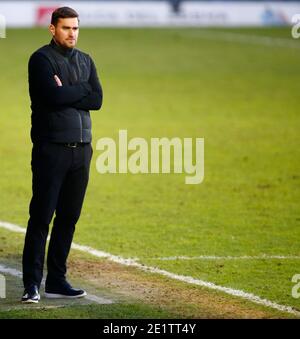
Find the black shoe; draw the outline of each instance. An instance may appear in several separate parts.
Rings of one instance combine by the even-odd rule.
[[[38,303],[40,299],[40,295],[39,293],[38,286],[36,285],[30,285],[29,287],[25,288],[21,301],[23,303]]]
[[[54,286],[46,285],[45,292],[45,297],[48,298],[78,298],[83,297],[87,295],[86,291],[85,291],[81,289],[74,289],[68,282],[64,282],[58,286]]]

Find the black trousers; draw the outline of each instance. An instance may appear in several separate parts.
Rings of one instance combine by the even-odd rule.
[[[70,249],[76,224],[80,215],[87,185],[88,184],[90,163],[92,155],[92,148],[90,144],[86,144],[71,148],[61,144],[44,142],[39,144],[34,144],[32,151],[32,159],[31,163],[32,173],[32,198],[30,203],[29,212],[30,216],[26,233],[23,254],[23,282],[25,287],[34,284],[40,286],[42,280],[44,263],[46,242],[49,230],[49,225],[55,211],[55,216],[48,249],[47,262],[47,275],[46,284],[55,285],[65,280],[66,270],[66,262]]]

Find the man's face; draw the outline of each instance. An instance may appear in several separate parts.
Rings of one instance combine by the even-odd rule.
[[[55,40],[57,44],[58,44],[63,47],[68,48],[74,48],[76,45],[79,33],[79,28],[78,19],[76,18],[59,18],[56,26],[50,24],[49,29]]]

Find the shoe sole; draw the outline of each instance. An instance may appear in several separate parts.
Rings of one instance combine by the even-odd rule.
[[[38,300],[22,300],[21,302],[24,304],[34,303],[38,303],[40,301]]]
[[[85,292],[79,295],[74,296],[70,296],[61,294],[49,293],[45,292],[44,296],[46,297],[44,298],[53,299],[60,299],[64,298],[71,299],[81,298],[87,295],[87,293]]]
[[[38,300],[30,299],[21,300],[22,303],[29,303],[27,304],[32,303],[38,303],[40,299],[41,298],[36,299]]]

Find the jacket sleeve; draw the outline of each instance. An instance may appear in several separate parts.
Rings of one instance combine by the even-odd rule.
[[[98,77],[96,68],[94,63],[92,59],[90,57],[91,63],[91,71],[90,76],[88,82],[90,84],[92,91],[91,93],[82,99],[81,99],[71,106],[78,109],[87,110],[98,110],[101,108],[103,99],[103,93],[101,85]]]
[[[68,85],[58,86],[54,78],[55,73],[46,57],[39,53],[34,53],[31,57],[28,65],[29,81],[30,85],[34,87],[37,92],[42,98],[45,103],[51,106],[71,105],[87,96],[91,93],[91,85],[87,82],[83,82],[78,84],[72,85]]]

